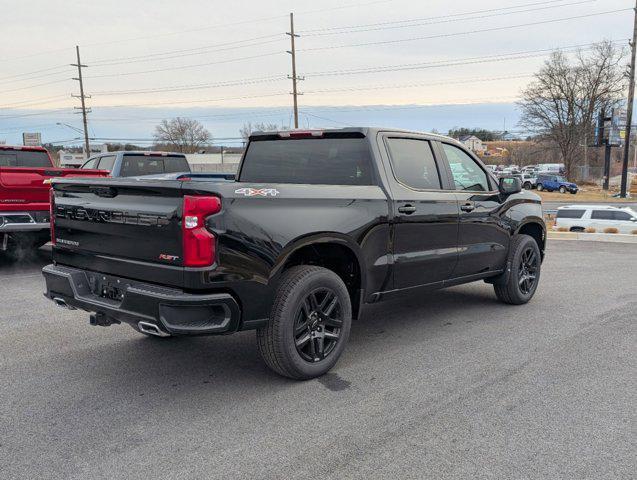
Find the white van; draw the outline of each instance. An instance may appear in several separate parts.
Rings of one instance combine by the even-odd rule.
[[[617,228],[621,234],[629,234],[637,230],[637,213],[629,207],[617,207],[609,205],[570,205],[557,208],[556,220],[554,230],[565,226],[570,231],[583,231],[587,228],[594,228],[596,232],[601,233],[607,228]]]

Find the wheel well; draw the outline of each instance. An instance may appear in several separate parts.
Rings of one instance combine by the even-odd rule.
[[[352,315],[354,319],[358,318],[362,280],[360,265],[354,252],[346,246],[338,243],[314,243],[303,247],[293,252],[284,264],[283,271],[295,266],[302,265],[314,265],[323,267],[333,271],[343,280],[349,292],[352,304]]]
[[[524,225],[519,229],[518,234],[525,234],[531,236],[537,243],[543,257],[544,254],[545,242],[545,236],[544,229],[538,223],[532,222]]]

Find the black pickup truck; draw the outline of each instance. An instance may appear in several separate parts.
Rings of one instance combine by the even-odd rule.
[[[46,296],[63,307],[91,312],[90,324],[105,326],[122,322],[149,336],[224,334],[256,328],[258,348],[266,364],[281,375],[304,380],[324,374],[335,364],[347,343],[352,319],[358,318],[363,305],[401,295],[419,295],[422,291],[482,280],[494,285],[496,296],[508,305],[529,302],[538,285],[545,244],[545,230],[539,196],[521,189],[519,178],[494,178],[475,156],[449,137],[379,128],[350,128],[315,131],[267,132],[252,134],[235,180],[176,174],[159,179],[63,179],[53,181],[52,212],[53,264],[45,266]]]

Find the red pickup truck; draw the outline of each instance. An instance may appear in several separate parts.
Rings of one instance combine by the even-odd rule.
[[[79,169],[66,169],[55,167],[47,150],[41,147],[29,147],[0,145],[0,251],[12,250],[16,248],[30,248],[42,246],[50,240],[49,225],[49,179],[57,177],[88,177],[108,177],[108,171]]]

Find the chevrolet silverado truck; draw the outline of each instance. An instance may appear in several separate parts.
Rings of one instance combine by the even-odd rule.
[[[135,176],[158,175],[167,173],[190,172],[190,167],[187,161],[186,156],[182,153],[175,153],[155,151],[121,151],[103,153],[89,158],[81,167],[81,169],[97,169],[110,171],[110,177],[130,177]]]
[[[376,128],[350,128],[329,130],[262,132],[251,135],[234,181],[177,174],[159,179],[62,179],[53,181],[53,263],[43,268],[47,297],[62,307],[89,311],[91,325],[128,324],[142,334],[157,337],[231,333],[255,328],[258,349],[265,363],[278,374],[296,379],[307,379],[322,375],[336,363],[349,339],[351,322],[362,314],[363,305],[403,295],[415,296],[424,291],[482,280],[493,285],[498,299],[507,304],[524,304],[532,298],[539,282],[546,237],[539,196],[522,189],[518,178],[495,179],[475,155],[450,138],[431,134]]]
[[[27,248],[38,247],[50,241],[49,224],[49,203],[50,179],[68,176],[107,176],[107,172],[59,168],[54,165],[47,150],[42,147],[29,147],[0,145],[0,251],[12,250],[16,248]]]

